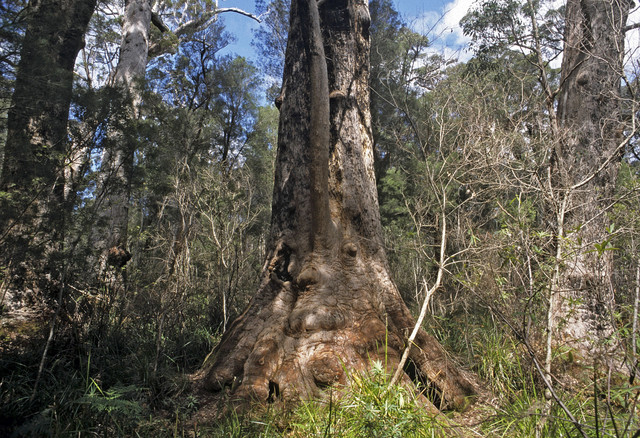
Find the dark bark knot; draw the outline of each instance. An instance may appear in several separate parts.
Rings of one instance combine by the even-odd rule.
[[[275,400],[280,398],[280,391],[279,384],[273,381],[269,381],[268,386],[269,384],[269,394],[266,402],[273,403]]]
[[[589,80],[589,77],[588,72],[582,71],[584,72],[580,72],[577,76],[576,81],[578,85],[583,86],[587,84]]]
[[[272,271],[278,278],[280,280],[284,282],[293,280],[289,270],[289,265],[291,261],[292,249],[288,246],[286,244],[282,244],[277,253],[276,259],[272,269]]]
[[[123,248],[114,246],[108,250],[107,259],[107,263],[111,266],[119,268],[124,267],[131,258],[132,257],[130,252]]]
[[[343,253],[353,258],[357,257],[358,251],[358,247],[352,242],[345,242],[347,243],[343,244],[342,249]]]
[[[298,277],[296,282],[300,289],[304,289],[308,286],[319,283],[320,278],[320,274],[315,267],[311,266],[306,268],[302,271]]]

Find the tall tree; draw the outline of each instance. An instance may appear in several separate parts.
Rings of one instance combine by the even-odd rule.
[[[13,83],[15,79],[16,68],[19,57],[20,45],[24,32],[22,19],[23,11],[27,4],[26,0],[11,0],[3,2],[0,6],[0,163],[3,161],[2,152],[6,138],[6,132],[7,112],[10,107],[11,96],[13,89]],[[0,176],[3,167],[0,165]]]
[[[127,0],[122,25],[122,39],[119,59],[112,81],[120,108],[112,118],[107,141],[103,153],[97,194],[102,198],[99,213],[100,219],[95,234],[96,248],[100,254],[99,265],[99,272],[102,276],[109,271],[108,266],[115,267],[115,284],[124,284],[124,273],[121,269],[131,257],[127,245],[129,199],[133,174],[134,154],[137,148],[136,131],[133,126],[140,116],[140,100],[138,87],[144,79],[150,56],[157,56],[166,52],[175,44],[192,38],[196,32],[206,30],[212,20],[219,14],[225,12],[236,12],[257,19],[257,17],[235,8],[211,8],[211,5],[197,4],[194,11],[201,14],[194,19],[187,14],[173,32],[163,23],[159,14],[152,13],[150,0]],[[174,38],[171,44],[150,44],[151,24],[155,25],[161,32],[173,34]]]
[[[371,73],[370,77],[372,122],[374,142],[374,152],[376,156],[376,173],[379,181],[388,169],[401,164],[401,158],[398,149],[404,147],[410,149],[417,146],[415,137],[420,137],[410,116],[418,112],[418,100],[424,85],[422,70],[430,69],[434,64],[424,52],[428,45],[428,38],[409,29],[394,9],[391,0],[373,0],[369,3],[372,18],[371,33]],[[443,64],[437,61],[436,72]]]
[[[557,316],[563,340],[579,348],[583,354],[589,354],[594,336],[599,342],[613,334],[612,315],[615,300],[612,280],[613,266],[613,254],[608,248],[610,218],[605,214],[613,200],[619,167],[627,142],[621,112],[622,106],[620,89],[623,76],[624,40],[627,19],[632,3],[628,0],[567,0],[565,12],[565,32],[561,82],[558,94],[558,123],[566,135],[554,152],[556,178],[559,186],[556,209],[566,204],[565,229],[569,238],[564,274],[560,283]]]
[[[235,320],[206,362],[201,375],[205,387],[215,392],[231,385],[238,396],[260,399],[310,397],[326,386],[346,381],[345,370],[365,370],[372,360],[379,360],[393,368],[397,366],[415,322],[391,280],[383,247],[375,184],[369,100],[369,19],[368,2],[361,0],[334,0],[317,3],[313,0],[292,1],[290,25],[284,73],[270,238],[260,287],[244,314]],[[410,349],[410,360],[404,369],[408,375],[422,382],[440,408],[464,408],[474,394],[474,387],[450,361],[437,341],[421,330]]]
[[[479,56],[479,65],[489,65],[491,58],[500,57],[506,60],[505,53],[520,53],[519,57],[537,71],[537,89],[546,106],[542,113],[546,119],[525,126],[533,139],[541,135],[549,137],[543,148],[544,160],[537,166],[545,171],[538,175],[535,187],[543,200],[548,223],[552,224],[554,238],[553,273],[548,284],[547,345],[546,372],[550,376],[552,357],[552,345],[564,344],[573,349],[582,357],[591,357],[595,351],[611,351],[610,347],[593,349],[599,344],[608,343],[614,331],[613,315],[615,301],[613,281],[613,257],[611,251],[609,210],[614,204],[614,193],[618,170],[624,152],[636,128],[622,117],[623,102],[620,89],[623,78],[624,40],[627,19],[632,3],[627,0],[567,0],[563,15],[550,8],[551,2],[503,0],[485,0],[480,7],[470,13],[463,21],[466,32],[474,38]],[[550,67],[551,61],[562,52],[560,79]],[[563,47],[558,36],[560,29],[564,29]]]
[[[23,281],[29,275],[37,274],[41,278],[58,278],[62,268],[54,263],[61,253],[66,216],[71,210],[64,196],[64,163],[67,152],[67,124],[72,91],[74,62],[83,42],[83,38],[97,0],[42,0],[31,2],[28,8],[27,26],[22,45],[11,106],[8,113],[7,134],[0,183],[0,238],[3,248],[2,263],[9,265],[13,280]]]
[[[222,129],[216,141],[221,146],[221,161],[226,162],[230,165],[236,165],[237,156],[233,159],[232,155],[237,155],[242,147],[242,134],[251,120],[255,118],[257,110],[255,91],[259,85],[259,81],[256,68],[241,57],[232,60],[226,59],[221,59],[216,67],[215,66],[211,75],[217,89],[215,97],[211,103],[210,108]]]
[[[108,264],[121,269],[131,257],[127,247],[128,214],[133,166],[133,155],[136,148],[135,135],[128,125],[138,117],[140,99],[136,87],[144,77],[148,61],[149,39],[151,20],[151,7],[148,0],[127,0],[122,27],[122,41],[120,47],[120,56],[112,81],[120,108],[113,116],[102,158],[100,177],[98,183],[98,193],[101,198],[101,204],[99,210],[99,220],[95,242],[100,258],[99,272],[104,275]],[[121,284],[121,279],[118,274],[114,280]]]
[[[283,0],[271,0],[268,4],[263,0],[256,1],[256,8],[257,12],[264,16],[263,25],[254,32],[254,37],[252,44],[259,52],[262,56],[260,58],[260,64],[266,74],[278,80],[282,79],[284,61],[286,50],[289,16],[290,2]]]

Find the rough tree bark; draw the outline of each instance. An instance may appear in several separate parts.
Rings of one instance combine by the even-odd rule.
[[[382,241],[374,172],[368,85],[369,63],[369,13],[365,0],[293,0],[291,10],[290,29],[285,64],[270,239],[260,287],[244,314],[234,321],[205,363],[199,375],[204,387],[211,391],[219,391],[229,386],[236,396],[266,401],[273,398],[296,399],[316,396],[323,387],[346,382],[345,371],[364,370],[375,360],[380,360],[392,370],[398,363],[414,320],[390,278]],[[411,351],[405,379],[421,380],[438,408],[464,409],[474,397],[474,387],[454,365],[434,338],[421,330]]]
[[[628,0],[567,0],[565,16],[565,42],[562,66],[561,87],[558,94],[558,122],[567,135],[557,152],[555,165],[558,185],[568,203],[564,228],[570,232],[567,241],[557,243],[565,246],[564,271],[560,278],[558,307],[555,316],[560,341],[574,348],[585,357],[594,352],[595,341],[602,342],[613,333],[612,312],[615,300],[612,282],[613,260],[611,251],[596,251],[594,244],[600,245],[607,240],[609,221],[606,212],[613,198],[616,180],[625,142],[621,114],[620,88],[623,69],[625,26],[632,3]]]
[[[11,106],[8,113],[8,131],[0,182],[0,242],[2,248],[0,266],[9,266],[13,285],[23,289],[40,286],[20,284],[29,279],[45,280],[43,288],[57,278],[62,270],[57,264],[61,255],[66,217],[70,210],[64,191],[64,163],[68,153],[67,124],[72,92],[74,63],[97,0],[41,0],[29,2],[27,29],[24,37]]]

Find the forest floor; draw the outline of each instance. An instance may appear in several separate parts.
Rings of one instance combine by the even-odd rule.
[[[338,398],[339,389],[334,389],[322,398],[293,405],[278,401],[250,405],[238,410],[224,395],[213,395],[202,391],[193,383],[206,346],[198,344],[181,365],[177,353],[168,351],[155,370],[156,336],[144,326],[108,325],[102,328],[97,319],[92,326],[73,325],[71,320],[60,321],[34,396],[34,389],[51,322],[51,312],[11,311],[0,316],[0,436],[89,436],[182,437],[367,438],[372,436],[418,438],[437,436],[456,437],[533,437],[545,417],[543,436],[564,437],[579,436],[563,410],[554,405],[547,417],[543,387],[517,341],[499,334],[494,328],[477,332],[477,336],[486,336],[473,360],[459,360],[477,374],[482,391],[475,403],[464,413],[446,412],[435,416],[427,411],[411,391],[401,386],[386,392],[390,376],[374,363],[369,374],[350,376],[350,387]],[[556,390],[568,408],[589,433],[599,426],[602,436],[638,437],[636,407],[639,391],[637,385],[601,373],[591,377],[586,374],[578,375],[571,367],[558,370],[558,374],[573,373],[571,381],[557,381]]]

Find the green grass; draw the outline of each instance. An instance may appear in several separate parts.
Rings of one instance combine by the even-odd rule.
[[[321,400],[300,402],[292,411],[279,403],[266,406],[258,406],[243,417],[234,412],[230,414],[217,425],[199,429],[203,437],[249,437],[346,438],[426,438],[447,436],[447,425],[444,417],[430,414],[412,392],[398,385],[387,390],[390,377],[380,362],[374,362],[367,373],[350,373],[349,378],[349,386],[328,391]]]
[[[365,374],[350,374],[349,389],[339,398],[330,393],[328,401],[302,404],[295,412],[296,417],[292,423],[299,436],[318,437],[356,437],[389,438],[442,436],[445,426],[441,419],[429,413],[416,398],[414,394],[401,386],[394,386],[388,390],[390,377],[384,370],[383,363],[373,362],[370,371]]]

